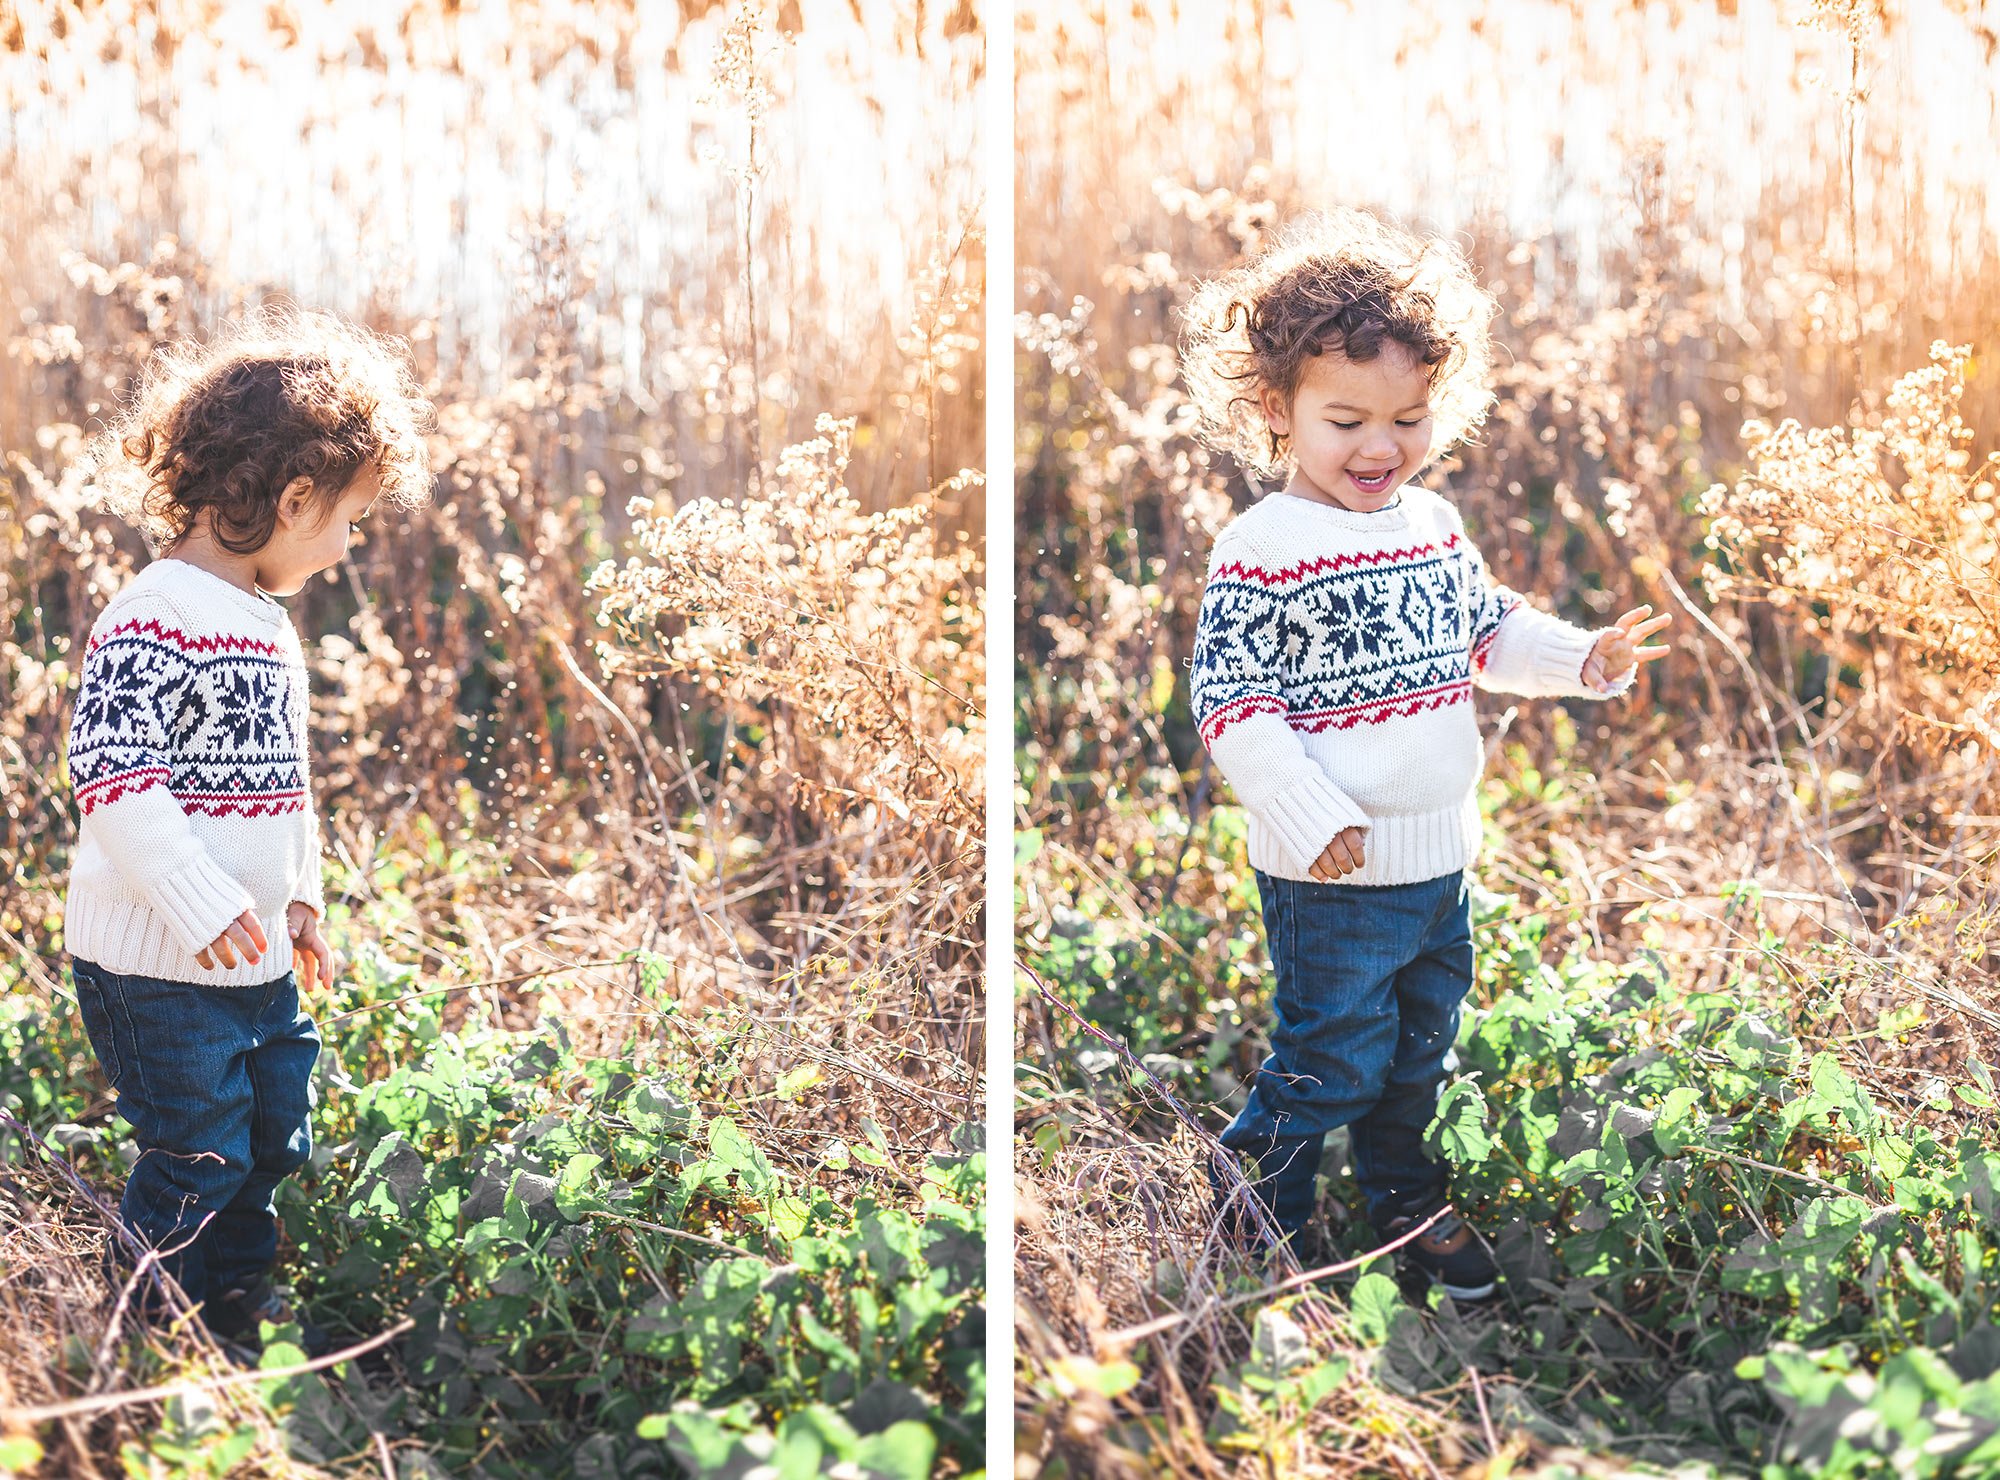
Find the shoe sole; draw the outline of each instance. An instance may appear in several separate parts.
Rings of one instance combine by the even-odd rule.
[[[1440,1280],[1440,1288],[1455,1301],[1468,1302],[1483,1300],[1490,1297],[1497,1291],[1498,1281],[1491,1281],[1476,1287],[1455,1285]]]

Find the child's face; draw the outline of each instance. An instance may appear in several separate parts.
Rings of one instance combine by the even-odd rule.
[[[1308,363],[1289,405],[1277,405],[1277,396],[1266,395],[1264,410],[1272,430],[1289,438],[1295,469],[1288,491],[1359,512],[1373,512],[1387,505],[1401,484],[1424,464],[1432,435],[1429,376],[1406,347],[1390,340],[1372,360],[1356,362],[1338,353],[1319,355]]]
[[[350,545],[352,526],[367,514],[380,491],[380,471],[365,467],[350,483],[330,509],[317,514],[303,503],[310,493],[309,487],[290,489],[281,497],[280,517],[271,539],[258,553],[257,585],[274,596],[295,595],[311,577],[338,564]]]

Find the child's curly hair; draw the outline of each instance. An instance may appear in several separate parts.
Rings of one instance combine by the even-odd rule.
[[[1268,389],[1291,401],[1309,359],[1333,352],[1363,363],[1378,356],[1385,341],[1402,344],[1429,373],[1434,430],[1430,457],[1441,455],[1480,424],[1492,402],[1490,323],[1498,303],[1477,281],[1463,254],[1442,238],[1421,239],[1364,211],[1344,208],[1295,220],[1264,256],[1201,285],[1183,313],[1182,369],[1207,442],[1264,476],[1280,476],[1290,462],[1287,442],[1266,421],[1261,398]]]
[[[405,342],[364,329],[330,313],[272,304],[255,311],[208,343],[182,342],[153,352],[127,407],[90,446],[91,478],[110,507],[143,530],[156,547],[170,546],[191,528],[201,510],[209,510],[215,540],[231,553],[250,554],[269,542],[276,523],[279,496],[297,477],[311,480],[310,507],[323,519],[358,474],[371,467],[380,474],[381,497],[406,508],[428,500],[432,478],[425,435],[434,422],[434,409],[418,385]]]

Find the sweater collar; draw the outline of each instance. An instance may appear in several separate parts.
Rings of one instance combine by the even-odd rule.
[[[153,562],[162,575],[178,583],[197,588],[203,593],[203,599],[224,604],[244,618],[274,629],[289,621],[289,611],[276,599],[260,591],[250,592],[217,575],[191,563],[166,555]]]
[[[1281,490],[1274,491],[1269,497],[1284,499],[1287,512],[1298,511],[1301,517],[1317,520],[1333,527],[1365,533],[1401,530],[1409,527],[1409,499],[1407,486],[1398,490],[1395,501],[1378,511],[1360,512]]]

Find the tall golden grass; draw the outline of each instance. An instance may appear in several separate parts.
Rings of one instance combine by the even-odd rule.
[[[427,988],[548,971],[580,1050],[630,1037],[632,971],[581,968],[640,948],[668,956],[686,1003],[727,1006],[751,1050],[732,1093],[779,1145],[802,1126],[856,1135],[869,1118],[900,1147],[948,1148],[953,1126],[979,1117],[982,623],[981,188],[973,173],[983,48],[975,7],[889,0],[409,7],[359,23],[339,4],[29,3],[0,15],[0,256],[0,765],[7,805],[0,823],[0,981],[63,1012],[60,891],[76,832],[60,762],[81,643],[98,609],[147,554],[77,474],[77,454],[156,345],[209,332],[243,307],[284,295],[408,338],[439,413],[432,506],[368,530],[344,563],[291,604],[315,674],[315,766],[335,899],[407,898],[407,924],[365,944],[421,968]],[[8,1248],[49,1273],[0,1377],[10,1402],[70,1392],[54,1357],[65,1320],[102,1334],[90,1272],[56,1268],[87,1208],[53,1183],[4,1210]],[[135,1411],[68,1434],[77,1465],[113,1450]],[[825,1085],[794,1105],[769,1096],[772,1079],[803,1060],[823,1065]],[[519,1026],[534,1009],[482,988],[470,1007]],[[90,1380],[122,1386],[108,1341]]]
[[[1913,1065],[1945,1071],[1990,1041],[1996,837],[1995,437],[2000,437],[2000,253],[1990,141],[2000,129],[2000,32],[1982,7],[1947,3],[1311,6],[1254,0],[1173,9],[1025,1],[1018,22],[1018,624],[1024,822],[1042,835],[1016,927],[1030,946],[1059,930],[1079,879],[1136,923],[1185,903],[1219,923],[1183,968],[1198,985],[1161,1015],[1206,1042],[1222,1012],[1199,988],[1236,941],[1243,882],[1226,857],[1187,847],[1219,791],[1186,715],[1184,674],[1210,540],[1262,488],[1199,444],[1176,366],[1177,310],[1199,282],[1255,252],[1298,210],[1354,204],[1457,237],[1501,302],[1499,404],[1480,438],[1440,470],[1499,579],[1589,626],[1645,601],[1676,614],[1675,649],[1620,706],[1599,711],[1481,698],[1494,771],[1509,787],[1485,876],[1615,951],[1647,940],[1689,973],[1718,973],[1741,942],[1719,890],[1756,879],[1788,952],[1834,945],[1848,964],[1821,977],[1855,1022],[1916,996],[1930,1015],[1899,1063],[1881,1042],[1841,1045],[1870,1085],[1894,1100]],[[1179,1475],[1238,1472],[1204,1440],[1208,1381],[1248,1345],[1247,1314],[1208,1303],[1227,1282],[1206,1218],[1205,1132],[1051,1088],[1070,1139],[1021,1158],[1022,1448],[1063,1473],[1122,1473],[1141,1434],[1151,1462]],[[1478,1433],[1403,1411],[1383,1394],[1384,1412],[1334,1414],[1348,1450],[1284,1456],[1289,1473],[1435,1473],[1432,1458],[1482,1449]],[[1175,1308],[1195,1313],[1148,1368],[1144,1402],[1096,1398],[1067,1363],[1124,1356],[1129,1331]],[[1018,1026],[1023,1060],[1054,1065],[1098,1046],[1030,989]]]

